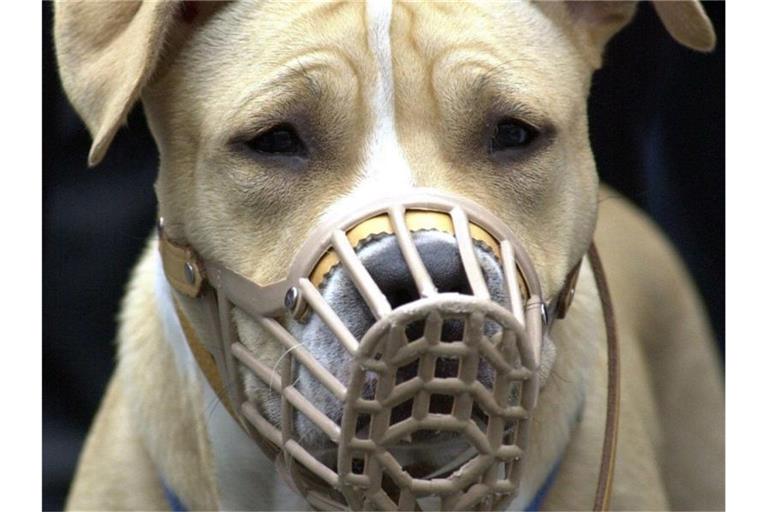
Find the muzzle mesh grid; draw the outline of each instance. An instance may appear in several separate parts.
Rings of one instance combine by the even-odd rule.
[[[517,493],[527,439],[528,423],[538,392],[536,373],[542,332],[541,301],[524,280],[520,287],[512,240],[498,236],[498,252],[509,304],[501,305],[492,301],[476,254],[471,231],[475,226],[461,207],[446,208],[472,294],[439,293],[417,250],[405,216],[414,206],[392,205],[385,210],[402,254],[422,298],[394,309],[367,271],[348,238],[348,227],[331,230],[328,243],[377,321],[358,341],[307,277],[298,278],[298,289],[309,313],[320,317],[351,357],[351,379],[346,385],[324,366],[275,318],[252,313],[254,320],[285,347],[278,375],[232,335],[230,312],[233,305],[249,311],[249,304],[218,291],[221,332],[225,347],[230,347],[224,366],[233,371],[235,359],[281,398],[281,421],[278,428],[261,415],[255,403],[238,398],[248,428],[274,446],[270,451],[282,459],[277,461],[311,505],[320,509],[415,510],[423,496],[437,496],[441,510],[491,509],[501,507]],[[448,432],[465,440],[477,453],[454,471],[428,479],[405,468],[391,450],[419,431]],[[296,386],[299,365],[303,367],[344,406],[340,425],[313,404]],[[296,414],[306,416],[338,449],[334,468],[322,463],[301,441],[295,429]],[[443,323],[450,320],[463,322],[463,339],[449,342],[441,339]],[[436,360],[447,357],[458,361],[457,376],[435,376]],[[429,411],[434,395],[452,399],[450,413]],[[410,415],[393,424],[393,408],[412,400]],[[415,322],[424,322],[423,336],[409,342],[405,329]],[[478,373],[482,363],[495,374],[490,389],[482,384]],[[398,368],[418,364],[413,377],[398,383]],[[363,436],[357,429],[361,421],[370,425]],[[489,335],[487,324],[497,326]],[[481,411],[481,421],[472,412]]]

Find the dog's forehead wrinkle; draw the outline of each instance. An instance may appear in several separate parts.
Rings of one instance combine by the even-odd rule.
[[[289,94],[298,88],[306,90],[310,95],[321,95],[327,87],[334,84],[321,80],[317,76],[317,72],[327,71],[339,75],[348,76],[352,79],[357,80],[357,71],[348,58],[340,51],[330,49],[318,49],[296,56],[291,56],[288,60],[270,63],[268,67],[275,69],[269,76],[247,88],[234,103],[234,111],[240,111],[246,109],[254,103],[262,103],[265,98],[285,96]]]

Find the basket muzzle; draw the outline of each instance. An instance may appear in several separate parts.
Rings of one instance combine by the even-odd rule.
[[[573,294],[575,272],[569,278],[566,292],[545,303],[535,268],[521,244],[501,220],[471,201],[428,190],[417,190],[409,195],[380,201],[327,217],[308,237],[282,281],[262,286],[214,261],[200,259],[191,249],[160,238],[165,274],[178,293],[204,303],[211,329],[205,339],[199,339],[177,307],[191,348],[215,391],[244,429],[256,440],[293,487],[317,509],[351,509],[410,510],[435,507],[446,510],[499,509],[517,494],[526,452],[528,430],[539,392],[538,374],[547,319],[563,314]],[[416,294],[411,299],[392,301],[362,249],[382,237],[395,242]],[[451,239],[467,288],[460,292],[441,289],[418,238],[431,231]],[[266,363],[238,337],[232,311],[236,307],[283,347],[277,368]],[[373,319],[363,330],[354,327],[325,291],[330,278],[341,271]],[[301,337],[309,324],[320,325],[335,346],[325,348],[344,354],[333,364],[321,355],[323,348]],[[279,407],[265,408],[264,402],[247,398],[253,388],[261,387],[279,398]]]

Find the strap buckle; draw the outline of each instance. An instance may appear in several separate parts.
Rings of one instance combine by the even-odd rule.
[[[202,262],[195,252],[191,247],[173,243],[166,235],[164,229],[164,220],[161,216],[157,223],[160,253],[166,277],[175,290],[188,297],[195,298],[200,295],[205,276],[204,268]]]

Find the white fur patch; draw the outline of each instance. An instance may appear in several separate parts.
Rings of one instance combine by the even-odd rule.
[[[156,276],[155,293],[165,338],[172,348],[180,372],[200,383],[203,393],[203,409],[208,433],[213,453],[221,510],[303,510],[309,507],[302,497],[291,490],[275,470],[274,464],[263,454],[254,441],[246,435],[222,405],[200,370],[188,345],[174,308],[172,291],[165,277],[160,256],[156,253]]]
[[[374,116],[374,127],[369,142],[364,179],[374,184],[378,191],[382,185],[393,188],[412,187],[411,171],[398,142],[395,125],[395,86],[393,70],[390,31],[392,12],[392,1],[373,0],[366,3],[366,15],[368,26],[368,45],[373,51],[377,61],[378,75],[371,102],[372,112]]]
[[[369,102],[369,106],[373,117],[373,128],[366,142],[363,170],[357,181],[356,186],[347,197],[337,203],[336,207],[343,210],[355,204],[364,204],[372,198],[399,194],[413,187],[412,173],[397,138],[395,119],[395,87],[390,36],[390,30],[392,15],[392,2],[388,0],[371,0],[366,3],[366,12],[368,43],[375,57],[378,72]]]

